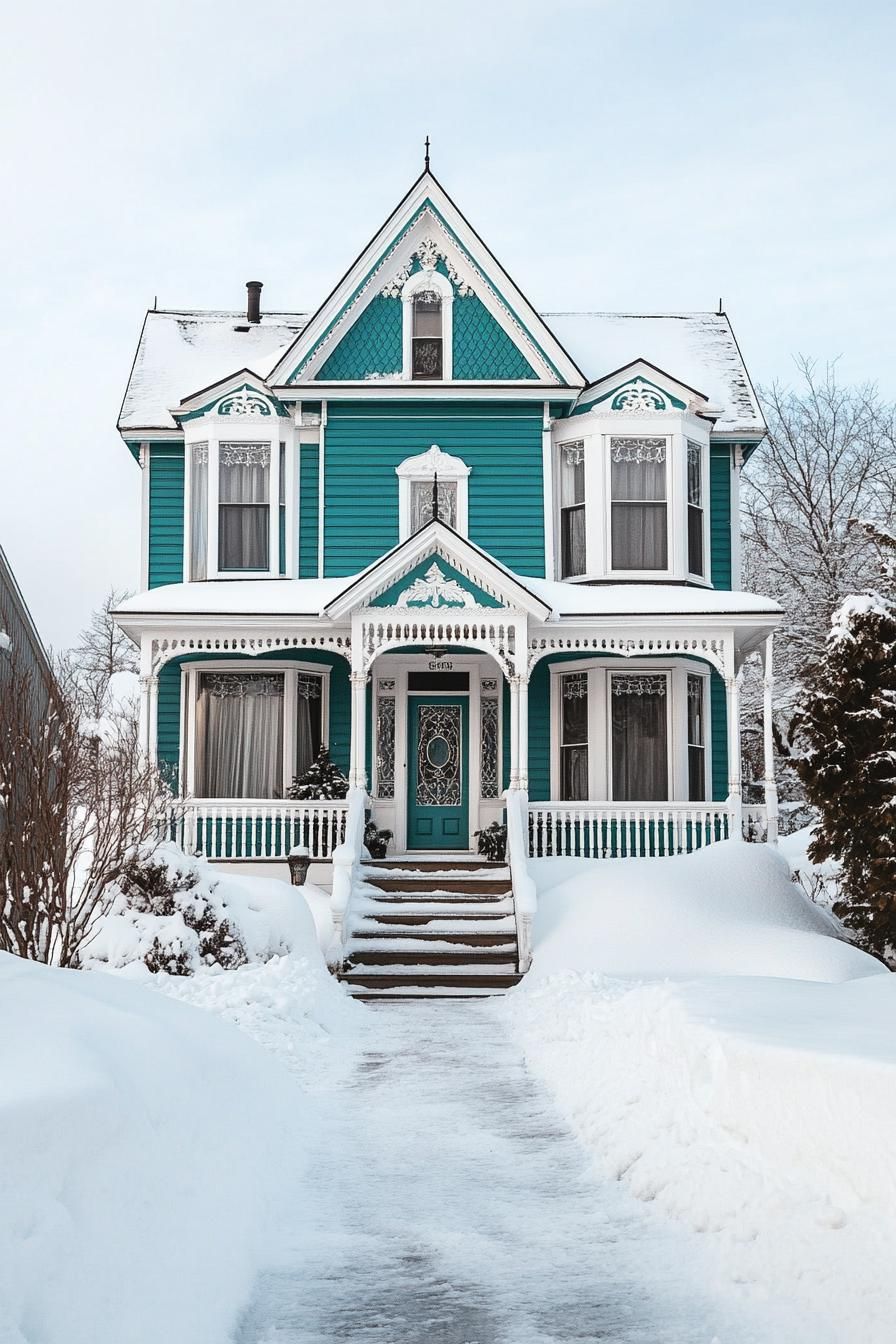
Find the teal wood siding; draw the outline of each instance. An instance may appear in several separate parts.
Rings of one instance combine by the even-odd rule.
[[[148,580],[150,588],[183,581],[184,513],[184,457],[183,446],[172,444],[150,445],[149,466],[149,549]]]
[[[469,295],[465,297],[456,297],[452,305],[452,378],[462,380],[512,380],[535,379],[538,375],[506,332],[489,312],[477,296]]]
[[[727,710],[724,680],[714,668],[710,675],[710,709],[711,719],[712,775],[712,801],[723,801],[727,798],[728,792]]]
[[[731,463],[730,448],[726,445],[712,445],[710,452],[710,556],[711,560],[710,575],[713,586],[718,589],[730,590],[732,581],[732,524],[739,526],[739,519],[731,520]]]
[[[377,295],[345,334],[321,368],[316,380],[360,380],[375,374],[400,374],[402,367],[402,302],[400,298]]]
[[[347,575],[365,568],[398,541],[398,479],[394,470],[404,459],[424,452],[435,442],[444,452],[461,457],[471,468],[468,490],[470,539],[507,566],[525,575],[544,576],[544,545],[541,448],[542,406],[519,403],[383,403],[376,405],[348,402],[329,405],[325,455],[325,575]]]
[[[160,770],[175,793],[180,793],[179,771],[180,767],[181,707],[181,671],[179,662],[169,662],[163,666],[159,675],[158,686],[157,749]]]
[[[319,515],[318,511],[319,489],[319,449],[317,444],[301,444],[300,449],[300,511],[299,562],[298,574],[299,578],[312,578],[318,575],[318,533]]]
[[[530,679],[529,696],[529,796],[534,801],[546,801],[550,799],[550,766],[551,752],[550,729],[550,666],[581,659],[581,654],[574,653],[543,660],[537,664]],[[711,796],[713,801],[724,801],[727,796],[727,725],[725,687],[721,676],[713,669],[710,674],[711,759]],[[627,662],[627,670],[636,668],[636,659]],[[705,669],[706,665],[702,660],[691,660]],[[599,655],[605,661],[607,655]]]
[[[347,774],[349,766],[351,706],[348,662],[315,650],[304,650],[263,655],[251,661],[251,666],[268,661],[296,661],[330,667],[329,747],[333,761]],[[222,659],[216,653],[172,662],[165,665],[159,676],[157,748],[160,765],[174,788],[179,791],[181,782],[178,778],[181,750],[181,666]],[[246,660],[234,658],[234,662],[246,667]]]

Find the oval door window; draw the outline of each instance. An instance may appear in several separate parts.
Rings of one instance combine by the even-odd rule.
[[[451,756],[451,749],[446,739],[441,736],[434,736],[426,746],[426,756],[430,765],[437,769],[443,769],[448,763]]]

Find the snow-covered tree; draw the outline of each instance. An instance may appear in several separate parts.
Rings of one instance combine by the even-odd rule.
[[[841,899],[834,909],[865,947],[893,964],[896,959],[896,602],[886,589],[848,597],[836,611],[822,657],[812,666],[797,714],[797,740],[802,751],[796,763],[809,801],[820,814],[808,855],[814,863],[836,858],[841,867]],[[879,528],[864,529],[873,543],[896,559],[896,542]],[[888,583],[885,569],[881,587]]]
[[[316,799],[335,800],[345,798],[348,792],[349,782],[347,778],[331,760],[327,745],[321,745],[315,760],[304,774],[295,778],[288,791],[288,798],[296,800],[311,800]]]
[[[112,613],[129,594],[112,588],[99,607],[92,613],[89,624],[80,634],[77,644],[62,656],[66,679],[80,700],[84,713],[98,722],[107,714],[112,693],[113,679],[125,673],[136,675],[139,669],[139,656],[136,648],[128,636],[115,624]]]

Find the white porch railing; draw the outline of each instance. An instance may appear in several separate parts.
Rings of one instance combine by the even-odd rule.
[[[574,803],[533,803],[529,805],[529,852],[531,857],[586,857],[591,858],[660,857],[690,852],[730,836],[730,819],[726,803],[693,803],[617,804],[606,802],[578,802]],[[765,809],[749,809],[753,813]]]
[[[175,804],[169,817],[168,836],[188,853],[201,855],[210,860],[244,860],[285,859],[295,846],[306,846],[313,860],[328,859],[344,840],[348,807],[348,800],[278,801],[185,801]]]

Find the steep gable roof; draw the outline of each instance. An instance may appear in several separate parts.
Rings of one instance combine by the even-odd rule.
[[[303,383],[313,378],[362,311],[397,275],[401,276],[421,243],[433,243],[463,286],[470,278],[483,301],[506,322],[527,361],[544,381],[560,385],[580,386],[585,380],[580,370],[432,173],[426,169],[395,208],[274,368],[270,377],[275,384]]]

